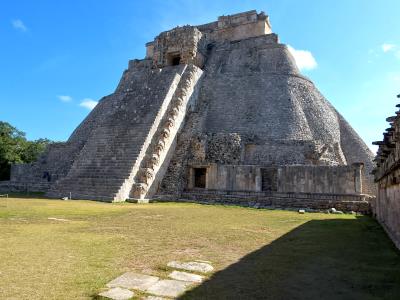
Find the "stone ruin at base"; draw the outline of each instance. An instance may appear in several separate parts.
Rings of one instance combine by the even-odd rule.
[[[263,206],[326,208],[335,207],[343,210],[368,211],[368,194],[374,194],[373,181],[369,175],[373,167],[371,151],[346,121],[320,93],[309,79],[301,75],[287,46],[279,43],[277,35],[272,32],[268,17],[262,12],[251,11],[233,15],[218,17],[218,21],[202,25],[178,27],[160,34],[147,45],[146,58],[131,60],[114,93],[104,97],[72,134],[68,141],[51,145],[35,164],[13,166],[9,186],[16,189],[45,190],[50,197],[67,197],[108,201],[123,201],[131,199],[197,200]]]

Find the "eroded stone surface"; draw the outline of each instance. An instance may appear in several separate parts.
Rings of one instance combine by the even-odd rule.
[[[184,281],[191,282],[199,283],[203,281],[204,277],[200,275],[190,273],[179,271],[172,271],[168,276],[173,279],[178,280]]]
[[[150,286],[147,290],[147,292],[159,296],[172,297],[176,297],[183,293],[191,284],[192,283],[182,281],[174,280],[161,280]]]
[[[117,287],[116,288],[112,288],[109,290],[99,294],[99,296],[115,300],[126,300],[131,299],[134,295],[134,293],[132,291],[125,289]]]
[[[107,287],[118,287],[130,289],[135,289],[143,291],[147,290],[148,288],[157,282],[158,282],[159,278],[154,276],[145,275],[132,272],[128,272],[124,274],[113,280],[107,284]]]
[[[182,270],[198,272],[203,273],[207,273],[213,271],[214,269],[210,264],[202,262],[184,262],[172,261],[167,264],[168,268],[169,267]]]
[[[161,297],[155,296],[147,296],[141,299],[146,300],[167,300],[169,299]]]

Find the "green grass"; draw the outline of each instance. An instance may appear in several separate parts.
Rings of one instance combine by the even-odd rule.
[[[168,261],[200,259],[212,261],[217,270],[206,282],[182,296],[183,299],[400,299],[400,255],[377,223],[369,217],[348,215],[308,214],[301,215],[295,212],[258,210],[238,207],[208,206],[192,204],[113,204],[85,201],[63,201],[39,199],[0,198],[0,299],[89,299],[102,290],[107,282],[127,271],[134,271],[166,277],[168,271],[165,267]],[[48,218],[66,219],[53,220]]]

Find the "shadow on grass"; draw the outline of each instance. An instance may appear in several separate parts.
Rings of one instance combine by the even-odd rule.
[[[302,225],[271,243],[245,256],[238,262],[216,273],[207,281],[183,295],[178,299],[357,299],[400,299],[400,254],[388,238],[378,223],[369,217],[364,216],[352,219],[312,220]]]

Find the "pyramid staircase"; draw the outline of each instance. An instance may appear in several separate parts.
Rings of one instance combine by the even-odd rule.
[[[146,152],[145,156],[141,163],[139,171],[134,178],[134,182],[131,193],[131,198],[139,200],[150,198],[157,192],[158,186],[162,179],[167,169],[170,160],[175,148],[177,135],[184,123],[185,115],[190,104],[190,100],[196,98],[196,85],[202,74],[202,70],[191,64],[183,75],[176,91],[174,95],[168,110],[163,119],[159,128]]]
[[[67,176],[58,181],[52,186],[47,195],[53,197],[71,197],[75,199],[87,199],[107,201],[124,201],[131,196],[140,199],[150,196],[158,183],[169,160],[168,154],[173,150],[175,137],[183,122],[194,88],[202,73],[198,67],[191,65],[179,65],[149,76],[144,83],[142,78],[132,82],[128,92],[116,95],[119,99],[120,110],[110,116],[96,128],[72,166]]]

